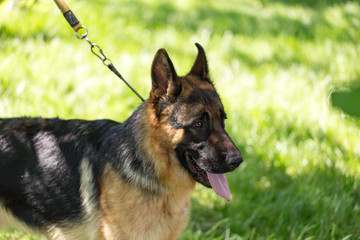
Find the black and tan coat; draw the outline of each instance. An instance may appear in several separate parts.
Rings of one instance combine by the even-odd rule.
[[[230,195],[224,173],[235,169],[242,161],[240,153],[224,129],[226,115],[218,94],[209,78],[208,67],[204,51],[197,43],[199,53],[190,73],[183,77],[178,77],[172,63],[165,50],[160,49],[154,59],[151,72],[152,80],[152,88],[149,99],[142,104],[126,122],[120,123],[110,120],[98,120],[92,121],[31,118],[22,118],[0,119],[0,227],[20,227],[35,233],[43,234],[52,239],[68,239],[85,240],[98,239],[116,240],[127,239],[176,239],[186,227],[190,209],[190,196],[197,181],[208,187],[212,187],[221,196],[230,200]]]

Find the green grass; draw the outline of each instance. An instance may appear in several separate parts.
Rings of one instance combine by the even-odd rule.
[[[195,42],[202,43],[207,53],[212,77],[221,95],[228,114],[227,130],[242,151],[245,161],[235,172],[227,174],[233,199],[229,204],[216,196],[213,191],[198,186],[192,197],[192,217],[188,227],[180,239],[284,240],[321,239],[360,239],[360,119],[345,114],[331,105],[330,93],[360,84],[360,5],[358,1],[318,0],[263,0],[195,1],[187,0],[165,1],[145,0],[67,1],[75,14],[89,30],[89,38],[100,45],[119,70],[144,97],[148,96],[150,88],[150,68],[153,57],[158,48],[166,48],[179,74],[186,74],[196,56]],[[40,0],[34,4],[29,1],[19,1],[30,6],[10,8],[11,0],[0,4],[0,117],[33,116],[94,119],[107,118],[124,121],[141,102],[90,52],[88,43],[75,39],[71,28],[67,24],[52,1]],[[15,231],[0,232],[0,239],[38,239]],[[349,102],[356,108],[360,103]]]

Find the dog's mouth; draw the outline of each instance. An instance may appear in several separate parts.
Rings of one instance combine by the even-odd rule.
[[[191,172],[195,180],[199,182],[204,185],[204,186],[213,188],[216,193],[228,201],[232,200],[231,199],[230,192],[225,174],[223,173],[219,174],[206,171],[199,166],[195,160],[195,159],[189,152],[185,152],[185,157],[187,164],[188,168]]]

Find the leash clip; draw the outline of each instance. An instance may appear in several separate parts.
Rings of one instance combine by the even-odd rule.
[[[98,44],[94,43],[91,42],[87,36],[81,38],[80,39],[86,38],[84,39],[90,44],[91,48],[91,52],[100,59],[105,66],[108,66],[113,63],[111,61],[109,58],[107,58],[103,51]],[[97,52],[93,49],[96,47],[98,52]],[[86,34],[87,35],[87,31]]]
[[[111,60],[108,58],[106,56],[103,52],[101,48],[96,44],[91,44],[91,52],[101,60],[105,66],[109,66],[109,64],[112,64]],[[101,56],[94,51],[94,47],[97,47],[98,50],[101,55]]]

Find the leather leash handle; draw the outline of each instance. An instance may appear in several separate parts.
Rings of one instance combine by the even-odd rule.
[[[65,18],[68,22],[70,25],[74,30],[76,33],[80,28],[81,30],[82,26],[78,19],[76,17],[67,5],[64,0],[54,0],[56,4],[60,10],[63,14]]]

